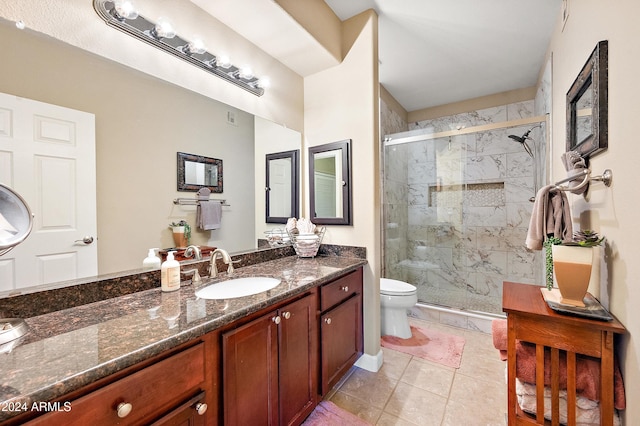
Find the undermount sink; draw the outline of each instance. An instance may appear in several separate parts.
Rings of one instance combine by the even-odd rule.
[[[196,291],[195,296],[202,299],[227,299],[248,296],[267,291],[277,286],[281,282],[279,279],[267,277],[246,277],[228,280],[213,284]]]

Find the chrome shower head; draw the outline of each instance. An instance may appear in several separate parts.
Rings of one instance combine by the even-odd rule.
[[[520,143],[524,143],[525,141],[524,135],[523,137],[521,137],[514,135],[509,135],[508,137]]]
[[[527,139],[531,139],[529,136],[530,132],[534,129],[541,126],[535,126],[524,133],[522,136],[510,135],[508,137],[514,140],[519,143],[521,143],[525,151],[529,154],[531,158],[535,158],[531,149],[527,143],[526,142]]]
[[[521,137],[519,137],[515,135],[509,135],[508,137],[514,140],[522,145],[525,151],[529,154],[531,158],[534,158],[533,152],[529,146],[526,142],[528,131],[526,134]]]

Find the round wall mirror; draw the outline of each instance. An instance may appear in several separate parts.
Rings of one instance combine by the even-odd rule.
[[[6,185],[0,184],[0,255],[4,254],[23,241],[29,234],[32,228],[33,218],[30,210],[27,204],[23,198]]]

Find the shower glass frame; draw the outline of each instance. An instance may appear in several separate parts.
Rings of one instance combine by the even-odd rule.
[[[546,174],[545,166],[547,131],[546,117],[542,116],[443,132],[418,134],[414,131],[386,136],[383,145],[383,276],[404,281],[417,286],[419,303],[482,313],[501,314],[502,282],[506,280],[529,283],[542,283],[543,267],[540,253],[527,250],[524,243],[532,206],[530,199]],[[521,134],[538,124],[543,125],[531,133],[537,173],[532,159],[519,145],[508,139],[510,133]]]

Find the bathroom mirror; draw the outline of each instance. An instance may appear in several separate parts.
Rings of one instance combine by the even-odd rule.
[[[288,218],[299,216],[299,200],[298,196],[299,188],[299,150],[292,150],[290,151],[268,154],[266,156],[266,184],[265,189],[266,193],[265,197],[266,201],[266,223],[287,223]]]
[[[314,224],[341,225],[352,225],[351,208],[351,172],[350,168],[351,160],[350,139],[309,148],[309,186],[311,219]]]
[[[31,211],[25,200],[17,193],[9,187],[0,182],[0,256],[4,254],[23,241],[30,234],[33,224],[33,219]]]
[[[608,41],[600,41],[597,45],[567,93],[567,135],[566,150],[579,152],[583,158],[586,159],[608,148]]]
[[[212,193],[223,193],[223,175],[222,160],[196,155],[179,152],[177,154],[177,191],[197,191],[201,188],[206,187],[210,189]]]

